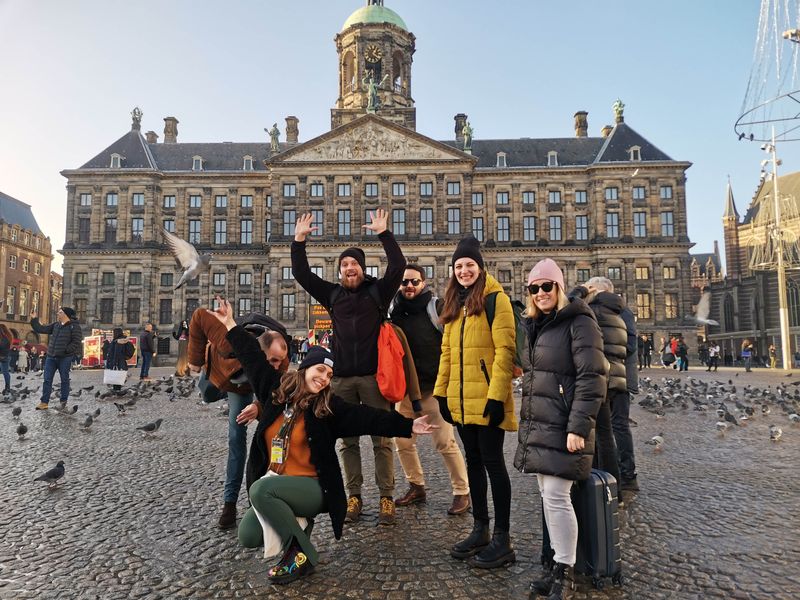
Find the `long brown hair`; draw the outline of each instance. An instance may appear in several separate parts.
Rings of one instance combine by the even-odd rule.
[[[280,384],[273,397],[273,405],[288,404],[292,398],[299,409],[305,411],[309,405],[313,406],[314,415],[318,418],[323,418],[331,415],[330,401],[332,394],[330,385],[317,394],[310,392],[305,386],[305,373],[307,369],[303,369],[287,373],[282,376]]]
[[[448,282],[445,293],[444,304],[440,318],[443,325],[455,321],[461,309],[461,305],[458,297],[460,288],[462,288],[453,272]],[[471,287],[464,304],[467,316],[478,315],[483,312],[485,303],[484,292],[486,285],[486,271],[482,269],[476,281]]]
[[[13,341],[13,336],[11,332],[5,324],[0,323],[0,336],[1,336],[11,342]]]

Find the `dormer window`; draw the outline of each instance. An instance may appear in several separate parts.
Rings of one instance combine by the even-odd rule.
[[[192,163],[192,170],[195,171],[202,171],[203,169],[203,160],[201,156],[193,156]]]
[[[641,161],[641,150],[640,146],[634,146],[628,149],[629,157],[630,161]]]
[[[555,151],[549,151],[548,154],[548,167],[553,167],[558,166],[558,153]]]
[[[499,168],[506,168],[507,166],[506,153],[504,152],[498,152],[496,156],[496,166]]]
[[[243,170],[248,171],[252,171],[253,169],[253,160],[252,156],[247,155],[249,156],[244,156],[243,161]]]
[[[111,154],[110,168],[115,169],[116,169],[120,168],[121,164],[121,155],[120,155],[116,153]]]

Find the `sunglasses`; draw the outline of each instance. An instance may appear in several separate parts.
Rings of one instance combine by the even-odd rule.
[[[532,284],[528,286],[529,293],[532,295],[537,295],[540,289],[546,293],[550,293],[553,289],[555,285],[555,282],[547,282],[540,284]]]
[[[419,285],[422,281],[423,280],[419,279],[415,278],[416,279],[406,279],[402,280],[401,285],[405,287],[405,286],[412,285],[415,287]]]

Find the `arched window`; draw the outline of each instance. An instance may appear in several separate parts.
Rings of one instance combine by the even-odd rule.
[[[342,65],[343,83],[342,81],[343,95],[352,92],[358,89],[358,83],[355,79],[355,65],[354,56],[352,52],[349,51],[344,54]]]
[[[790,282],[787,287],[788,306],[790,326],[800,326],[800,286],[795,282]]]
[[[723,322],[724,331],[735,331],[736,329],[734,319],[734,302],[732,297],[730,294],[726,294],[723,303],[723,313],[724,317]]]
[[[405,83],[405,75],[403,67],[403,56],[401,52],[396,52],[393,57],[392,74],[393,89],[395,93],[402,93]]]

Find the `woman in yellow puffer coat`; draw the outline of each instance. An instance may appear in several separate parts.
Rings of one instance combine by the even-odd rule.
[[[444,419],[454,424],[464,445],[474,518],[473,530],[467,538],[455,544],[451,550],[453,558],[468,559],[473,567],[492,568],[506,565],[516,561],[509,534],[510,521],[511,487],[503,452],[504,432],[517,430],[511,381],[513,372],[516,327],[510,300],[498,282],[485,271],[478,240],[469,236],[459,243],[452,259],[453,273],[447,286],[441,318],[445,325],[440,363],[434,392]],[[490,538],[487,493],[487,474],[491,484],[495,515],[494,531]],[[493,295],[495,306],[493,321],[491,327],[485,309],[488,297]]]

